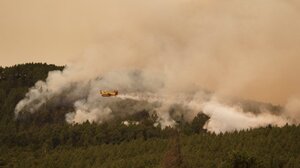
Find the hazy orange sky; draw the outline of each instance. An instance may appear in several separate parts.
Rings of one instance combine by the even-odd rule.
[[[230,0],[226,1],[216,0],[167,0],[163,1],[155,0],[151,1],[131,0],[91,0],[87,1],[81,0],[0,0],[0,66],[6,66],[29,62],[44,62],[64,65],[77,60],[78,58],[83,59],[82,55],[86,49],[96,46],[107,38],[116,34],[128,38],[130,44],[132,34],[139,46],[150,45],[143,41],[143,34],[150,31],[159,44],[160,37],[164,37],[161,43],[172,44],[178,54],[183,47],[185,54],[191,55],[190,61],[182,59],[188,69],[182,70],[182,76],[189,82],[196,78],[206,86],[212,84],[217,91],[232,94],[238,90],[237,95],[266,102],[283,103],[291,97],[300,95],[300,46],[300,3],[296,0]],[[201,60],[202,64],[192,64]],[[131,29],[139,33],[127,31]],[[201,78],[196,76],[202,76],[206,73],[205,77]],[[108,37],[102,36],[106,33]],[[199,69],[201,66],[206,68]]]
[[[101,22],[101,20],[97,18],[97,9],[100,4],[90,0],[88,4],[84,1],[72,0],[66,0],[62,1],[58,0],[30,0],[26,1],[18,0],[0,0],[0,56],[1,60],[0,65],[10,65],[27,62],[46,62],[60,64],[67,64],[73,57],[81,54],[83,49],[94,42],[97,28],[97,22]]]

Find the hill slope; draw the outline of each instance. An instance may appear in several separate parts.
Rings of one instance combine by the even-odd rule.
[[[86,122],[82,124],[71,125],[66,123],[64,118],[65,114],[72,107],[57,107],[51,111],[44,108],[34,114],[25,114],[19,119],[15,121],[14,108],[18,101],[22,99],[28,90],[37,80],[45,80],[49,71],[56,70],[61,70],[65,67],[36,63],[29,63],[0,69],[0,167],[126,167],[130,168],[138,167],[211,167],[300,167],[300,126],[287,126],[280,128],[268,126],[269,127],[223,134],[208,133],[203,128],[209,117],[202,114],[197,115],[190,123],[179,119],[176,128],[167,128],[163,130],[154,126],[157,115],[142,111],[121,118],[117,117],[105,123],[98,124]],[[124,124],[123,120],[132,121],[138,121],[140,124]],[[249,107],[245,105],[245,108],[255,108],[258,103],[252,103]],[[270,108],[275,108],[275,112],[278,111],[278,107],[270,105]]]

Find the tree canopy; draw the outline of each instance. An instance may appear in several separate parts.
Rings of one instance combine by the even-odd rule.
[[[115,118],[103,123],[66,124],[64,117],[70,107],[58,107],[54,110],[42,109],[33,114],[24,114],[23,118],[16,120],[14,114],[14,109],[16,105],[25,95],[29,88],[33,86],[38,80],[45,80],[49,71],[58,70],[63,70],[63,66],[48,65],[41,63],[29,63],[7,67],[0,67],[0,167],[108,167],[142,168],[147,167],[183,167],[187,168],[214,167],[250,168],[254,167],[279,168],[284,167],[288,168],[299,167],[300,163],[300,126],[288,125],[281,128],[269,126],[261,128],[218,134],[207,132],[203,127],[210,117],[200,112],[191,122],[178,121],[177,126],[173,128],[168,127],[164,129],[154,126],[157,116],[154,114],[150,115],[147,111],[141,111],[121,119]],[[121,122],[125,120],[132,121],[139,121],[139,124],[126,125]],[[250,106],[246,108],[254,108]]]

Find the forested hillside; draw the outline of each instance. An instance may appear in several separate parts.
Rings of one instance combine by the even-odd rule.
[[[57,70],[61,70],[65,67],[54,66],[56,65],[50,65],[39,63],[29,63],[27,64],[15,65],[15,66],[3,68],[4,67],[0,67],[0,125],[1,131],[10,130],[5,128],[10,126],[14,127],[15,124],[14,119],[14,109],[17,102],[21,100],[25,95],[29,88],[33,86],[38,80],[45,80],[47,76],[49,71]]]
[[[284,167],[289,168],[295,168],[300,167],[300,126],[287,125],[282,128],[267,126],[269,127],[222,134],[208,133],[203,127],[210,117],[200,113],[189,123],[182,120],[178,121],[176,128],[168,128],[163,129],[154,126],[157,116],[146,111],[141,111],[123,118],[115,118],[107,122],[99,124],[86,122],[82,124],[76,124],[72,125],[65,122],[65,115],[72,107],[61,106],[51,110],[44,108],[33,114],[24,113],[17,120],[14,115],[14,109],[16,105],[25,95],[29,88],[33,86],[38,80],[45,80],[49,71],[61,70],[65,67],[36,63],[31,63],[4,68],[0,67],[0,167],[98,167],[117,168],[121,167],[136,168],[152,167],[191,168],[223,167],[246,168],[255,167],[278,168]],[[140,124],[124,124],[123,120],[132,121],[138,121]],[[248,108],[256,108],[252,106],[244,106]]]

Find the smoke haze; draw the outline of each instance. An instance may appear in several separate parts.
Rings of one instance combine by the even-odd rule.
[[[21,111],[34,112],[49,101],[59,102],[62,98],[67,104],[72,104],[76,110],[67,114],[66,119],[69,123],[81,123],[87,120],[101,122],[118,115],[118,105],[124,103],[121,107],[128,114],[141,110],[157,111],[162,126],[175,125],[175,120],[167,113],[174,104],[180,104],[187,109],[186,116],[194,116],[200,111],[212,117],[206,126],[210,131],[219,132],[263,126],[270,124],[282,126],[286,123],[298,123],[299,111],[300,73],[300,50],[298,46],[300,39],[299,31],[300,26],[299,3],[295,1],[254,0],[250,1],[184,0],[148,1],[124,0],[92,2],[96,5],[90,8],[83,4],[83,10],[90,10],[89,14],[85,13],[84,16],[92,16],[88,20],[96,20],[94,27],[94,40],[84,51],[82,56],[76,58],[67,66],[63,72],[50,72],[46,82],[39,82],[28,92],[26,96],[16,107],[16,115]],[[215,100],[221,96],[232,96],[279,104],[287,104],[285,111],[281,116],[274,115],[269,112],[256,115],[241,110],[236,106],[232,107]],[[101,98],[97,92],[101,89],[117,89],[124,94],[117,98]],[[215,91],[213,95],[208,95],[201,92],[206,89]],[[124,100],[141,102],[127,105]],[[76,1],[74,6],[84,3]],[[288,101],[290,97],[295,97],[292,102]],[[74,21],[75,25],[81,23]]]

